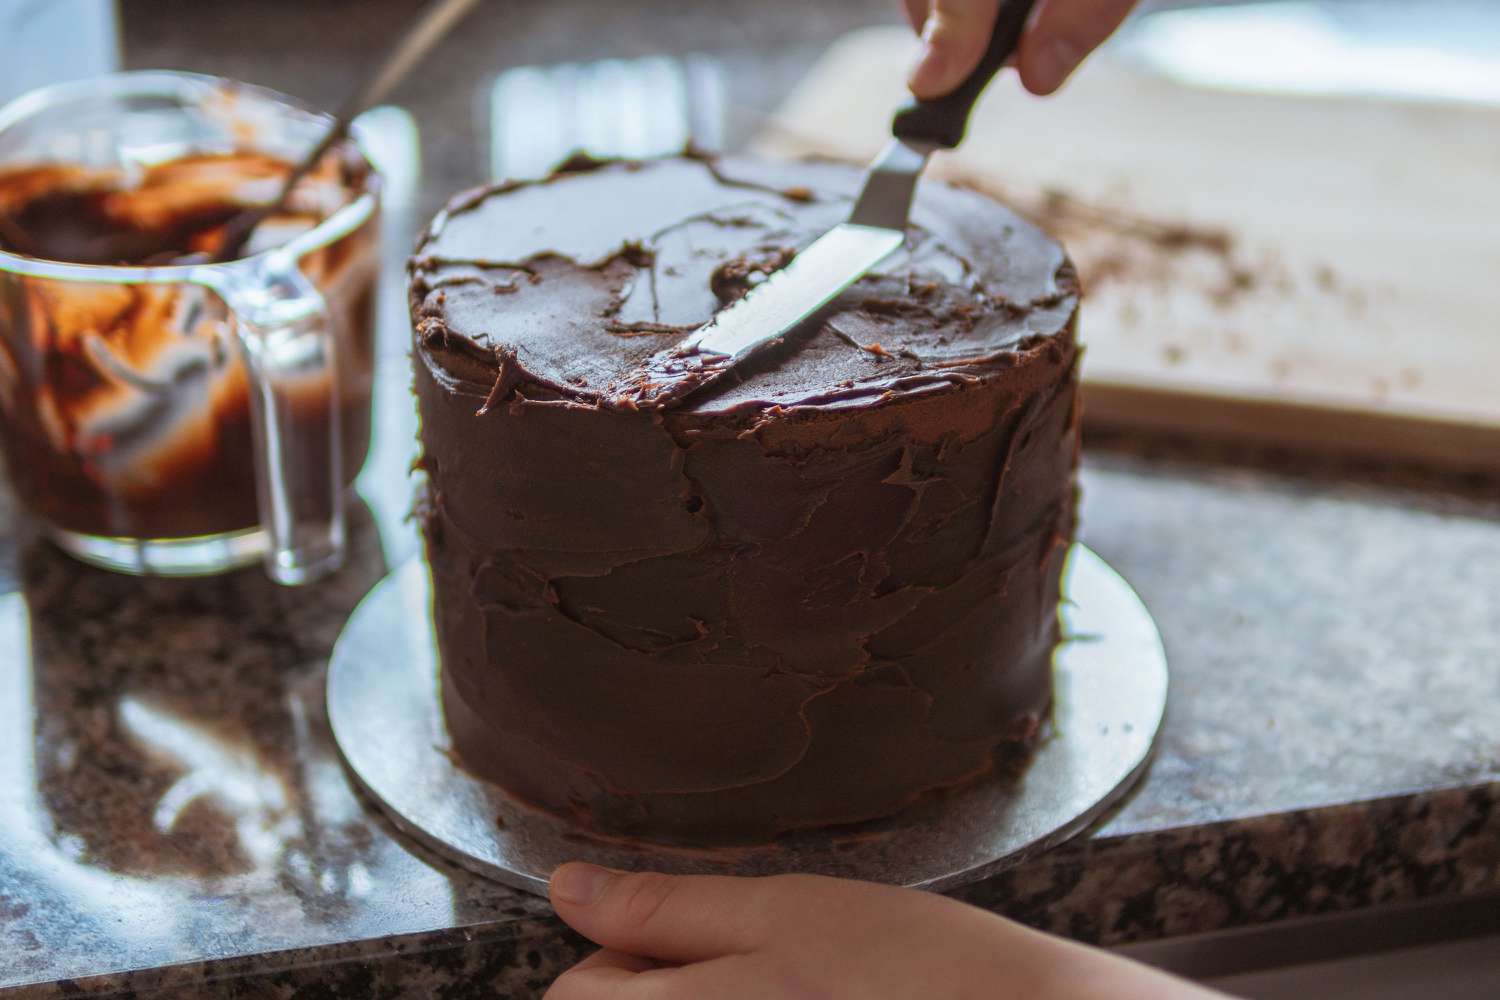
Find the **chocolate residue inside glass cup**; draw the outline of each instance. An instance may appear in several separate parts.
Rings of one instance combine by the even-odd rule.
[[[144,167],[134,177],[119,169],[53,163],[0,171],[0,210],[27,239],[26,255],[71,263],[128,265],[185,263],[215,250],[221,243],[226,222],[247,208],[273,200],[293,165],[259,152],[198,153]],[[362,173],[368,169],[352,148],[328,158],[296,188],[286,213],[265,220],[247,248],[247,254],[265,250],[309,229],[357,195]]]
[[[12,483],[25,506],[52,526],[84,535],[149,539],[183,538],[249,529],[258,524],[247,376],[235,337],[234,317],[217,294],[196,284],[48,279],[0,270],[0,430]],[[248,206],[273,200],[292,165],[273,156],[247,151],[187,155],[131,171],[52,163],[0,170],[0,209],[27,237],[26,255],[75,264],[149,266],[205,262],[221,242],[226,222]],[[337,341],[342,467],[350,480],[362,465],[369,441],[374,285],[379,262],[374,217],[353,232],[300,258],[300,267],[327,299]],[[247,256],[286,244],[361,196],[370,184],[369,167],[351,144],[345,144],[298,184],[285,211],[261,222],[244,248]],[[309,386],[307,413],[298,415],[302,433],[327,439],[327,390]]]

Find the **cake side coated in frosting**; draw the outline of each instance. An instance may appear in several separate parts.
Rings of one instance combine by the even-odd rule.
[[[927,183],[917,199],[908,246],[781,347],[669,410],[639,413],[619,401],[641,367],[846,215],[858,173],[836,166],[680,158],[575,171],[542,182],[460,195],[435,221],[411,262],[416,374],[428,492],[423,511],[448,726],[462,764],[524,799],[602,831],[663,840],[764,840],[787,830],[871,820],[988,772],[999,758],[1022,754],[1050,702],[1059,572],[1072,531],[1077,440],[1074,271],[1054,241],[978,193]]]

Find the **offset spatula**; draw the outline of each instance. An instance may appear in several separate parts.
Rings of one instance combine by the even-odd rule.
[[[872,164],[848,222],[838,225],[801,251],[788,264],[671,349],[658,353],[615,398],[619,405],[648,409],[666,408],[722,377],[742,361],[773,345],[904,244],[907,221],[918,178],[933,150],[954,148],[962,141],[970,113],[982,91],[1015,51],[1035,0],[1003,0],[985,56],[972,74],[950,94],[934,100],[912,100],[894,114],[893,138]]]

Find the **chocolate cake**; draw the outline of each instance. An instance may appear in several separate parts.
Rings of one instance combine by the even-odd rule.
[[[875,820],[1025,757],[1050,706],[1060,573],[1075,522],[1077,275],[1057,243],[1002,206],[976,192],[925,182],[917,199],[907,247],[776,349],[701,391],[652,409],[638,391],[653,359],[846,215],[860,175],[849,167],[681,157],[644,163],[576,164],[546,181],[488,187],[459,196],[432,222],[410,265],[416,377],[428,495],[422,505],[447,725],[460,764],[518,797],[598,832],[660,840],[760,842],[787,831]]]

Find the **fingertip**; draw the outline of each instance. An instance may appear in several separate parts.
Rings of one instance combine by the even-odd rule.
[[[567,862],[555,869],[549,881],[549,897],[556,908],[559,903],[565,906],[588,906],[598,901],[612,882],[622,874],[600,866],[583,862]]]
[[[929,10],[929,0],[904,0],[903,6],[908,20],[914,31],[920,32],[927,18]]]
[[[908,78],[909,88],[918,99],[929,100],[945,96],[960,86],[982,61],[1000,6],[999,0],[932,0],[929,12],[921,28],[922,50]]]
[[[661,964],[652,959],[606,948],[600,948],[572,967],[571,971],[581,971],[600,968],[618,969],[633,973],[638,973],[659,968]]]
[[[590,865],[559,867],[550,883],[557,915],[579,933],[601,946],[674,964],[704,961],[753,948],[767,936],[767,906],[760,880],[723,876],[673,875],[657,872],[619,872]],[[603,873],[607,879],[605,890],[575,890],[573,880],[581,873],[590,880]],[[569,901],[581,897],[593,902],[580,904]]]
[[[1032,92],[1039,95],[1052,94],[1062,87],[1088,56],[1116,30],[1135,5],[1135,0],[1098,0],[1090,4],[1052,0],[1042,0],[1021,45],[1021,57],[1018,62],[1023,84]]]
[[[923,100],[935,98],[946,92],[945,83],[947,79],[951,75],[944,52],[930,41],[924,41],[920,55],[908,75],[908,87],[915,96]]]
[[[604,966],[588,968],[575,967],[564,972],[554,981],[543,996],[543,1000],[602,1000],[620,993],[623,983],[636,974],[628,970]]]
[[[1047,96],[1057,92],[1083,60],[1085,53],[1070,40],[1064,37],[1044,39],[1030,46],[1024,47],[1017,66],[1023,84],[1028,91],[1039,96]]]
[[[544,995],[543,1000],[604,1000],[622,995],[627,982],[641,973],[658,970],[661,965],[650,959],[604,948],[596,951],[558,976]]]

